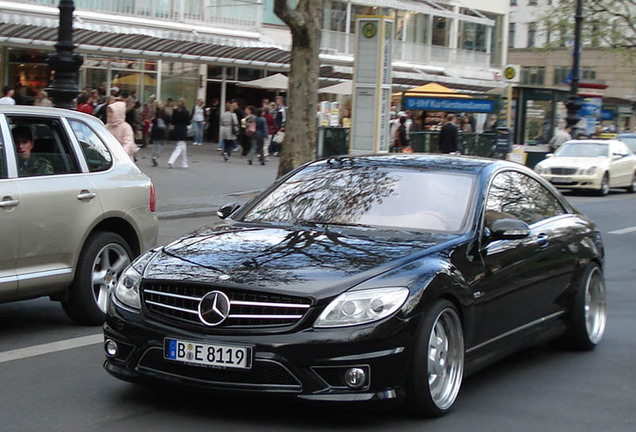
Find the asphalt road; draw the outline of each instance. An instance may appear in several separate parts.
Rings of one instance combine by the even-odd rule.
[[[0,305],[0,431],[176,431],[270,431],[325,430],[411,431],[416,430],[455,431],[609,431],[625,432],[634,430],[636,423],[636,374],[634,359],[636,351],[636,295],[634,289],[636,238],[636,196],[617,192],[607,197],[569,196],[574,205],[597,221],[603,233],[607,252],[606,280],[609,292],[609,321],[605,337],[598,349],[590,353],[576,353],[542,346],[521,352],[467,379],[452,414],[440,419],[424,420],[411,418],[398,411],[386,411],[353,406],[340,407],[310,406],[291,400],[220,395],[163,388],[158,389],[132,385],[112,378],[101,368],[104,356],[98,328],[75,326],[64,314],[60,306],[45,299]],[[205,209],[232,196],[231,190],[250,191],[267,180],[268,172],[247,171],[243,168],[233,170],[241,179],[227,186],[227,191],[200,193],[211,185],[203,182],[158,206],[160,211],[185,211],[181,204],[190,199],[199,199]],[[200,226],[218,221],[214,216],[175,219],[169,214],[160,220],[160,243],[166,243]],[[171,184],[178,193],[180,184],[192,184],[196,169],[181,171],[158,167],[154,177],[156,185]],[[203,148],[212,154],[199,164],[208,164],[200,171],[224,169],[213,148]],[[263,167],[275,175],[275,166],[270,166]],[[238,167],[243,158],[231,162]]]

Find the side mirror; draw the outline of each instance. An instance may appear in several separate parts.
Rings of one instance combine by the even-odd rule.
[[[612,158],[613,160],[617,160],[621,159],[626,156],[625,155],[618,153],[613,153]]]
[[[237,203],[233,202],[234,203],[227,203],[221,206],[217,212],[217,216],[222,219],[225,219],[241,207],[241,205]]]
[[[527,238],[530,234],[530,229],[528,225],[520,219],[512,218],[501,218],[494,221],[489,227],[490,237],[495,240],[509,240]]]

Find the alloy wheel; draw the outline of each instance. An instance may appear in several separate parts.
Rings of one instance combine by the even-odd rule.
[[[584,309],[586,329],[590,342],[597,344],[602,339],[605,329],[607,320],[606,299],[606,288],[602,277],[597,269],[590,274],[586,284]]]
[[[93,296],[96,304],[103,313],[106,313],[109,294],[115,287],[119,277],[123,271],[130,263],[130,258],[124,247],[116,243],[111,243],[106,245],[100,250],[95,259],[92,269],[92,278]]]
[[[460,388],[463,375],[464,353],[464,345],[460,319],[455,311],[450,308],[445,308],[437,316],[430,335],[428,347],[428,380],[432,400],[439,409],[447,409],[454,403]]]

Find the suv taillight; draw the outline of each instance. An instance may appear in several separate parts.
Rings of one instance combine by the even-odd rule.
[[[156,209],[156,196],[154,184],[153,184],[151,180],[150,185],[150,196],[149,203],[150,211],[154,213]]]

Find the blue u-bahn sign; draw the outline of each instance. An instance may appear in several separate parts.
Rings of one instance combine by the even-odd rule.
[[[461,112],[473,112],[486,113],[494,111],[495,105],[493,100],[483,99],[467,99],[445,98],[421,97],[406,97],[404,102],[405,104],[405,109],[413,110],[417,110]]]

